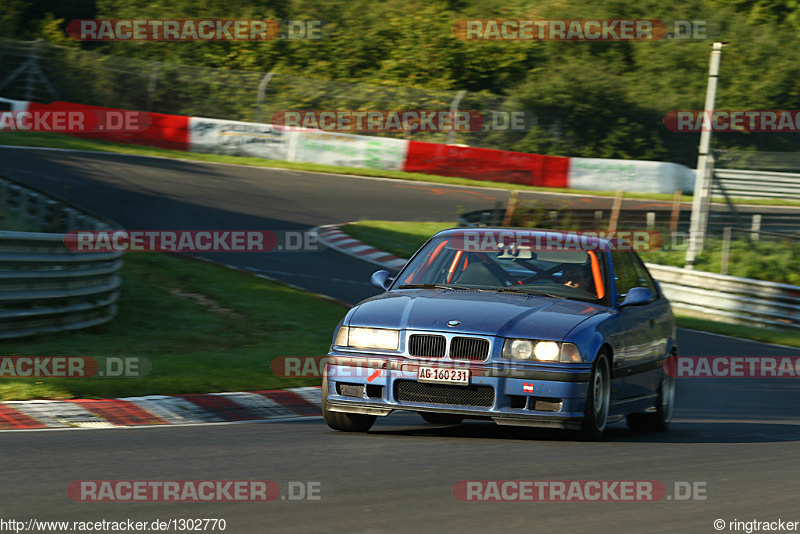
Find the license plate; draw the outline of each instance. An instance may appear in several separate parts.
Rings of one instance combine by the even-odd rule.
[[[420,366],[418,370],[417,380],[420,382],[439,383],[443,383],[461,385],[469,385],[470,370]]]

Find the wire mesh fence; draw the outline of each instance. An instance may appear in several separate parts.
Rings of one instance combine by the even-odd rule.
[[[190,66],[109,55],[94,51],[59,46],[42,41],[30,42],[0,39],[0,97],[45,103],[55,100],[110,107],[199,117],[269,123],[274,113],[290,110],[320,110],[389,111],[400,110],[443,111],[460,110],[482,112],[487,127],[469,132],[425,131],[385,132],[364,134],[492,148],[506,148],[526,134],[524,130],[512,131],[505,126],[510,111],[508,99],[496,95],[455,90],[449,91],[341,82],[266,72],[233,70]],[[526,128],[535,123],[535,115],[528,110]],[[487,126],[493,122],[500,126],[493,130]]]

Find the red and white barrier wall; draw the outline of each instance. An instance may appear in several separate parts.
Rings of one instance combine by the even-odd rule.
[[[145,113],[149,119],[149,127],[140,131],[92,131],[72,135],[115,142],[138,144],[183,151],[221,154],[352,167],[404,171],[547,187],[589,190],[664,193],[693,190],[694,171],[682,165],[664,162],[562,157],[348,134],[315,130],[288,130],[274,125],[152,113]],[[61,111],[82,110],[115,111],[111,108],[56,102],[47,105],[0,99],[5,108],[14,111]]]

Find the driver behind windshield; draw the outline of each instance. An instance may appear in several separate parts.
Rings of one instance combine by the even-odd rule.
[[[562,280],[564,285],[569,287],[576,288],[589,293],[593,293],[595,290],[595,286],[590,269],[586,266],[575,264],[566,264],[562,271]]]

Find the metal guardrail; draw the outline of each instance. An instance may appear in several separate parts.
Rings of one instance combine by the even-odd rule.
[[[800,200],[800,174],[792,173],[747,170],[715,169],[712,185],[712,194],[718,197],[723,195],[723,190],[729,197],[748,198],[775,198],[791,200]]]
[[[64,245],[65,232],[71,229],[101,229],[118,228],[115,224],[92,217],[40,193],[0,178],[0,195],[17,215],[43,228],[60,227],[64,233],[48,233],[0,231],[0,339],[76,329],[102,324],[116,316],[121,280],[118,272],[122,265],[121,252],[71,252]]]
[[[658,282],[675,310],[709,315],[724,321],[763,326],[800,329],[800,287],[790,285],[685,269],[648,263],[647,267]]]
[[[723,211],[712,209],[709,215],[708,235],[717,237],[722,236],[725,227],[733,227],[740,231],[754,234],[759,233],[766,239],[800,239],[800,210],[775,212],[756,209],[741,209],[735,215],[728,210]],[[562,208],[552,210],[539,217],[546,226],[556,229],[574,228],[584,231],[597,231],[607,228],[611,209],[600,210],[580,208]],[[669,228],[671,215],[670,210],[662,208],[649,210],[622,210],[619,215],[618,224],[620,229],[648,228],[648,213],[653,213],[653,228],[664,229]],[[501,226],[505,215],[505,207],[467,212],[459,215],[458,224],[463,227],[488,226]],[[688,235],[690,224],[690,211],[685,209],[679,212],[675,231]],[[752,230],[753,218],[756,214],[759,218],[758,230]],[[523,216],[525,210],[518,210]]]

